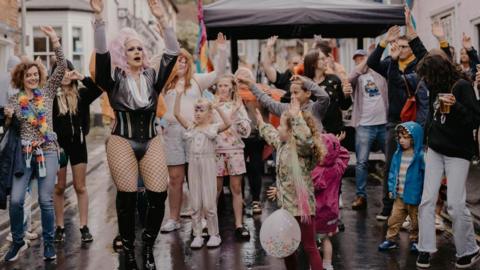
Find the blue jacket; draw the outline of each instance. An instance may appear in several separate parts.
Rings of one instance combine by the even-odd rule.
[[[0,209],[6,209],[7,203],[7,196],[10,192],[14,176],[22,176],[25,170],[25,161],[23,157],[20,135],[20,128],[19,123],[16,117],[12,117],[12,122],[6,131],[3,138],[0,141]]]
[[[417,122],[407,122],[400,125],[406,128],[413,138],[414,154],[412,161],[407,170],[406,178],[403,195],[403,200],[405,204],[414,205],[420,205],[423,188],[425,166],[423,146],[423,129]],[[393,198],[397,198],[397,184],[402,155],[403,151],[399,143],[397,141],[397,149],[393,156],[389,172],[388,185],[389,192],[393,193]]]

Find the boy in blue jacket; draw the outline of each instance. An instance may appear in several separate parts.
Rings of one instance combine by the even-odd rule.
[[[386,251],[399,247],[395,241],[403,223],[408,214],[411,220],[410,239],[410,252],[417,253],[418,229],[418,206],[421,201],[421,197],[423,189],[424,173],[425,167],[423,145],[423,131],[421,126],[415,122],[405,122],[396,127],[398,142],[397,149],[393,156],[390,168],[388,181],[389,197],[395,200],[390,218],[388,220],[388,229],[385,241],[378,246],[379,251]]]

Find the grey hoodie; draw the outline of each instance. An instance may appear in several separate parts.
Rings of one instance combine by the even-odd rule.
[[[13,55],[11,55],[8,60],[7,65],[7,71],[5,72],[1,72],[0,75],[0,108],[2,108],[7,104],[8,100],[9,97],[15,93],[15,91],[11,86],[11,72],[15,66],[19,64],[21,62],[19,58]]]
[[[310,112],[314,117],[316,121],[318,130],[323,132],[323,127],[322,120],[323,120],[328,107],[330,101],[328,93],[325,91],[324,87],[320,87],[311,80],[307,80],[304,84],[304,87],[309,91],[316,97],[316,101],[309,100],[308,102],[301,107],[301,110]],[[281,103],[274,100],[267,94],[254,85],[252,85],[251,90],[252,92],[263,107],[267,108],[272,114],[279,116],[285,111],[287,111],[289,107],[289,103]]]

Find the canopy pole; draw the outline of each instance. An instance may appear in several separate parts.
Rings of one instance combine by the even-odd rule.
[[[239,57],[238,54],[238,41],[235,37],[231,37],[230,39],[231,55],[231,67],[232,73],[236,72],[236,71],[238,68]]]
[[[363,47],[363,38],[359,37],[357,39],[357,49],[363,49],[364,45]]]

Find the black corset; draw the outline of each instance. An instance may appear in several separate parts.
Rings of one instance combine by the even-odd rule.
[[[157,134],[155,127],[155,121],[156,111],[132,111],[128,112],[124,111],[115,111],[115,124],[112,130],[112,134],[120,136],[129,139],[137,141],[147,141],[156,136]]]

